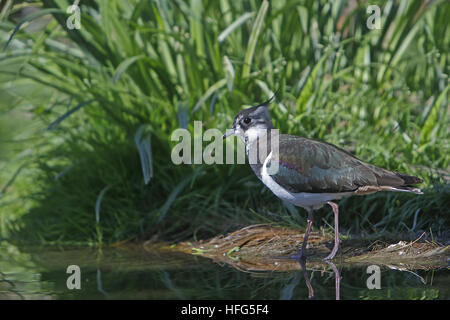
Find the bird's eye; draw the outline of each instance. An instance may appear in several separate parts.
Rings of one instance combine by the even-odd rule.
[[[249,117],[245,117],[247,118],[244,118],[243,122],[246,124],[248,124],[252,121],[251,120]]]

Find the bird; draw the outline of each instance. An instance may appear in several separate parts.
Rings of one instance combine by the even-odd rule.
[[[417,177],[381,168],[365,162],[349,152],[328,142],[286,134],[275,134],[269,110],[269,104],[273,97],[267,101],[240,111],[235,117],[231,128],[223,135],[223,139],[233,135],[244,141],[247,158],[257,153],[258,157],[253,157],[254,161],[249,161],[252,170],[263,184],[267,187],[280,199],[296,206],[304,208],[308,212],[307,225],[299,254],[292,256],[296,259],[305,259],[307,242],[314,219],[313,211],[322,207],[327,204],[331,207],[334,214],[334,247],[324,261],[333,260],[340,247],[339,230],[339,207],[335,200],[354,195],[365,195],[381,191],[406,192],[417,194],[424,194],[421,190],[413,186],[424,181]],[[276,138],[278,143],[278,150],[272,147],[272,142]]]

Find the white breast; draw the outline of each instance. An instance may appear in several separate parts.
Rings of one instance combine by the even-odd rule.
[[[276,182],[267,172],[267,168],[266,166],[272,155],[272,151],[266,158],[262,167],[261,177],[264,184],[279,198],[286,201],[298,206],[306,208],[316,208],[320,207],[328,201],[342,198],[342,197],[351,195],[351,192],[335,193],[292,193],[285,189]]]

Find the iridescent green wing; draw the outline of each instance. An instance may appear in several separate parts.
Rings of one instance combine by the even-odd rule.
[[[317,193],[330,192],[340,192],[353,191],[363,186],[373,186],[384,185],[399,186],[404,184],[404,181],[398,177],[395,173],[367,164],[345,151],[331,144],[319,141],[288,135],[280,135],[278,167],[278,171],[271,176],[277,183],[289,191],[294,193],[303,192]],[[271,159],[266,165],[271,166],[276,158],[273,154]]]

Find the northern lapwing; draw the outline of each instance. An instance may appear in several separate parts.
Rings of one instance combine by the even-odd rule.
[[[320,208],[325,204],[330,205],[334,213],[335,233],[334,246],[331,252],[324,260],[330,260],[334,258],[340,246],[338,222],[339,212],[338,204],[331,201],[354,195],[365,195],[380,191],[396,191],[422,194],[421,190],[411,185],[424,182],[420,178],[386,170],[364,162],[348,152],[330,143],[286,134],[278,134],[278,157],[271,148],[271,141],[273,125],[268,108],[270,100],[259,105],[242,110],[235,118],[232,127],[223,135],[223,139],[234,134],[244,140],[247,156],[254,152],[259,155],[254,163],[250,162],[250,166],[259,179],[279,198],[296,206],[302,207],[308,211],[307,226],[299,254],[295,258],[304,258],[307,241],[313,221],[313,210]],[[278,162],[276,172],[267,169]]]

